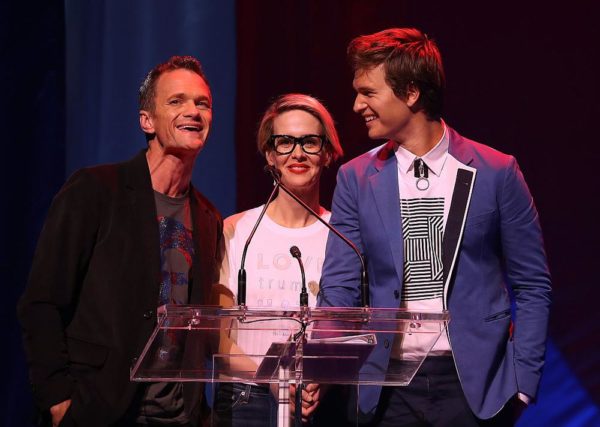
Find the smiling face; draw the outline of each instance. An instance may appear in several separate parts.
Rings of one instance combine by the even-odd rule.
[[[325,145],[318,154],[308,154],[303,151],[301,145],[297,144],[291,153],[283,155],[276,153],[271,147],[266,153],[268,164],[276,167],[282,174],[282,182],[287,186],[299,192],[318,191],[321,172],[323,167],[329,164],[332,155]],[[307,135],[323,135],[322,125],[316,117],[304,110],[291,110],[279,114],[273,121],[273,134],[300,137]]]
[[[209,87],[201,76],[187,69],[176,69],[162,74],[156,83],[156,93],[153,111],[140,110],[140,125],[145,133],[155,135],[151,143],[155,142],[165,154],[182,155],[197,155],[204,145],[208,135],[212,118],[212,101]]]
[[[356,72],[353,82],[353,86],[357,94],[355,100],[353,110],[364,118],[368,130],[368,134],[371,139],[391,139],[399,142],[403,140],[403,133],[414,114],[410,109],[416,101],[419,95],[409,91],[406,100],[397,97],[385,79],[385,71],[382,63],[378,66],[367,70],[360,69]]]

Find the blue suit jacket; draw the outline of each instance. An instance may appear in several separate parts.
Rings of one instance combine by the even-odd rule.
[[[449,336],[461,384],[471,409],[480,418],[490,418],[518,391],[535,398],[543,365],[551,289],[550,280],[538,217],[533,200],[515,158],[463,137],[449,128],[449,153],[461,163],[475,169],[462,184],[468,196],[465,200],[466,218],[450,209],[445,235],[450,223],[459,225],[460,233],[454,243],[444,236],[443,251],[447,276],[444,302],[450,313]],[[399,197],[397,163],[394,153],[394,143],[390,141],[344,164],[339,171],[332,206],[331,223],[355,243],[367,259],[370,282],[370,301],[372,307],[398,307],[403,281],[403,243]],[[320,306],[356,306],[360,305],[359,266],[355,255],[337,236],[329,235],[319,298]],[[381,338],[362,371],[387,370],[392,343]],[[374,412],[382,388],[370,386],[361,388],[359,404],[362,413]],[[511,300],[515,305],[511,317]],[[510,334],[511,318],[514,328]]]

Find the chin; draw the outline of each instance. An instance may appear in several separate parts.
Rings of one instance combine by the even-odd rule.
[[[368,134],[369,138],[375,140],[379,140],[390,139],[389,136],[383,133],[374,131],[369,131]]]
[[[382,137],[380,134],[380,132],[378,132],[376,128],[369,128],[367,134],[368,132],[368,137],[371,139],[378,139]]]
[[[291,189],[296,189],[294,188],[302,187],[306,185],[306,180],[301,177],[291,176],[283,176],[282,179],[282,183],[287,186]]]
[[[319,188],[319,181],[312,179],[293,179],[284,181],[283,182],[288,188],[296,193],[307,193]]]
[[[307,180],[299,177],[291,176],[293,177],[285,177],[282,179],[282,183],[291,189],[296,189],[304,187],[307,185]]]
[[[196,143],[194,144],[186,144],[181,146],[173,147],[168,147],[165,151],[166,154],[174,155],[180,157],[185,157],[199,153],[204,147],[204,143]]]

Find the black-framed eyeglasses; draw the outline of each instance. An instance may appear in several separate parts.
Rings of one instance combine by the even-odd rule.
[[[310,134],[299,137],[290,136],[290,135],[277,134],[270,137],[270,142],[277,154],[289,154],[293,152],[297,144],[299,144],[304,152],[308,154],[318,154],[322,149],[324,144],[328,139],[323,135]]]

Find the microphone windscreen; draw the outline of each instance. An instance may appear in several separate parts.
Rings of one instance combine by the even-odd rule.
[[[290,251],[291,255],[295,258],[300,258],[301,256],[301,254],[299,248],[296,246],[292,246],[291,248],[290,246]]]

